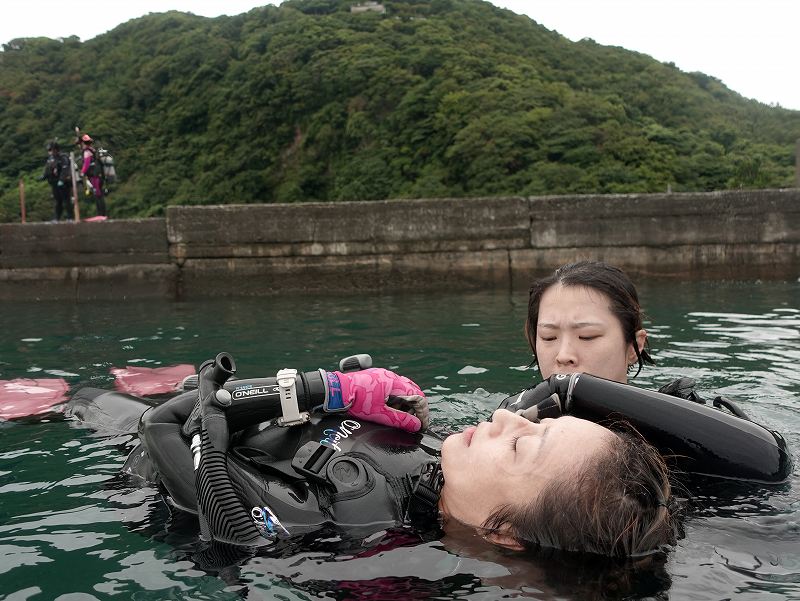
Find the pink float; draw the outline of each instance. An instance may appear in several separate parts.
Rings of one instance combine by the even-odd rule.
[[[122,368],[111,368],[110,373],[115,376],[115,388],[120,391],[141,396],[146,396],[169,393],[178,390],[185,377],[196,373],[194,366],[189,364],[180,364],[156,368],[129,366]]]
[[[0,419],[13,419],[46,413],[52,411],[54,407],[66,401],[69,385],[63,378],[44,378],[42,379],[24,379],[0,380]]]

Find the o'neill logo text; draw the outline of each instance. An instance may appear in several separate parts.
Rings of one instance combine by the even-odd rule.
[[[341,439],[347,439],[353,431],[358,429],[362,426],[358,421],[347,419],[348,420],[343,420],[337,429],[328,428],[323,431],[325,437],[320,440],[320,444],[330,447],[337,451],[342,451],[338,444]]]
[[[278,394],[279,390],[277,386],[254,386],[248,385],[239,389],[235,389],[232,395],[232,399],[237,399]]]

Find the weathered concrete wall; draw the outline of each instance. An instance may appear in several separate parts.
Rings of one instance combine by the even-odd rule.
[[[508,283],[508,249],[529,247],[530,225],[528,200],[521,198],[485,198],[326,203],[287,205],[172,207],[166,213],[171,254],[181,269],[181,290],[186,296],[228,294],[264,294],[285,290],[338,291],[349,290],[442,288],[448,286],[490,286]]]
[[[69,223],[0,224],[0,300],[35,299],[154,297],[173,297],[177,294],[178,268],[170,259],[164,218],[120,221]]]
[[[0,225],[0,298],[87,298],[131,296],[186,297],[275,294],[285,290],[336,291],[389,290],[464,287],[527,286],[531,279],[565,262],[583,258],[607,260],[637,275],[718,278],[796,278],[800,269],[800,189],[687,194],[479,198],[330,203],[169,207],[165,220],[110,221],[105,223]]]
[[[594,258],[622,266],[632,274],[716,279],[766,278],[770,279],[795,278],[800,274],[800,190],[768,190],[686,194],[581,196],[544,197],[531,200],[531,248],[511,252],[512,272],[519,273],[542,271],[579,257]]]
[[[529,247],[530,228],[529,201],[522,197],[507,198],[451,199],[290,204],[169,207],[167,217],[170,251],[177,260],[197,258],[228,257],[326,256],[352,256],[397,253],[461,252]]]
[[[0,224],[0,268],[23,267],[95,266],[101,265],[156,264],[169,262],[169,252],[165,219],[142,219],[94,223],[90,222],[54,224],[46,223],[16,224]]]

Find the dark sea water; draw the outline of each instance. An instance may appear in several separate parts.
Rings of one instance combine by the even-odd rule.
[[[800,600],[800,482],[797,467],[789,484],[776,487],[708,482],[690,504],[684,523],[685,535],[663,563],[626,569],[560,556],[517,557],[497,551],[469,533],[427,543],[387,545],[369,553],[338,553],[323,546],[249,559],[237,567],[206,572],[192,557],[193,541],[171,526],[168,513],[155,490],[133,488],[117,474],[131,445],[131,437],[103,437],[57,417],[0,423],[0,600],[180,599],[549,599],[634,598]],[[375,363],[414,378],[428,393],[434,420],[454,430],[488,415],[501,399],[527,385],[535,376],[522,332],[527,299],[525,292],[487,292],[351,297],[293,297],[180,302],[129,301],[110,303],[0,303],[0,378],[64,377],[73,385],[111,386],[109,368],[127,364],[152,367],[177,363],[198,364],[225,349],[235,357],[241,377],[273,375],[279,368],[334,368],[342,355],[370,352]],[[692,283],[644,281],[640,287],[657,368],[647,367],[634,383],[655,388],[682,374],[697,378],[708,397],[721,393],[737,399],[753,419],[784,433],[796,458],[800,447],[800,282]]]

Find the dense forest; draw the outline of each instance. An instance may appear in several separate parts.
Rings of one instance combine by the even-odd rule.
[[[800,113],[742,98],[711,75],[685,72],[644,55],[585,39],[575,43],[527,18],[479,0],[383,0],[384,12],[351,13],[355,0],[288,0],[278,7],[269,5],[234,17],[206,18],[174,11],[135,19],[84,43],[77,37],[16,39],[4,44],[0,57],[0,221],[19,220],[18,180],[25,178],[30,218],[48,220],[52,211],[48,184],[39,181],[49,140],[56,138],[69,150],[76,124],[115,156],[119,179],[108,201],[112,217],[162,215],[167,205],[358,200],[397,198],[685,191],[792,186],[796,138],[800,138]]]

